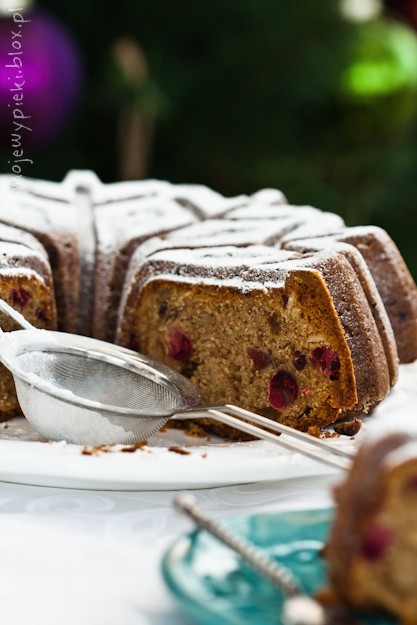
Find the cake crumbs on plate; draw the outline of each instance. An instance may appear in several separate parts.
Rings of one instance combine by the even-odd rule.
[[[339,438],[340,436],[340,434],[334,431],[324,430],[322,433],[321,439],[322,438]]]
[[[191,452],[181,447],[173,446],[172,446],[168,448],[168,451],[179,454],[180,455],[190,455],[191,453]]]
[[[88,446],[84,446],[81,451],[81,454],[90,456],[91,455],[97,455],[100,453],[112,453],[114,450],[108,445],[106,445],[102,444],[104,445],[99,445],[90,447]]]
[[[338,424],[334,425],[334,429],[337,434],[353,437],[358,433],[362,426],[362,422],[355,417],[353,420],[349,421],[342,422]]]
[[[211,438],[207,430],[195,421],[178,421],[172,420],[160,429],[160,432],[165,432],[171,429],[177,429],[183,431],[186,436],[200,438],[204,438],[211,442]]]
[[[208,434],[206,430],[198,424],[193,422],[190,422],[185,432],[186,436],[201,438],[205,438],[209,441],[211,441],[211,437]]]
[[[101,453],[109,453],[122,452],[133,453],[139,449],[143,449],[147,444],[147,440],[135,442],[129,445],[120,447],[119,445],[104,444],[95,446],[84,446],[81,451],[81,454],[89,456],[94,455],[98,455]]]
[[[340,434],[326,429],[322,430],[319,426],[315,425],[314,426],[310,426],[307,431],[308,434],[316,438],[338,438]]]
[[[143,441],[136,442],[126,447],[121,448],[120,451],[123,452],[132,453],[138,450],[138,449],[142,449],[147,444],[147,440]]]

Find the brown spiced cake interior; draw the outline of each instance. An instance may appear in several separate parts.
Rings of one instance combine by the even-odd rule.
[[[397,617],[403,624],[410,625],[417,622],[417,595],[415,591],[417,563],[417,436],[414,428],[414,433],[393,433],[362,444],[351,471],[337,489],[335,516],[325,550],[325,556],[328,564],[331,599],[361,610],[376,612],[385,611]]]

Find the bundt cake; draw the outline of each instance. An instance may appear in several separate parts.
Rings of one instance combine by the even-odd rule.
[[[390,237],[346,227],[339,216],[310,207],[289,206],[281,192],[268,188],[249,196],[225,197],[201,185],[177,185],[153,180],[102,185],[92,172],[70,172],[62,184],[22,179],[14,190],[12,176],[0,176],[0,224],[19,229],[20,236],[30,238],[31,261],[38,268],[42,259],[44,270],[35,269],[46,288],[42,301],[31,295],[32,309],[20,298],[8,300],[25,314],[48,309],[39,322],[55,325],[54,300],[55,296],[59,329],[117,342],[169,364],[196,383],[206,403],[234,402],[303,429],[332,422],[346,413],[367,412],[387,395],[398,374],[397,343],[401,349],[403,362],[417,358],[417,289]],[[54,284],[45,274],[50,264]],[[6,235],[0,232],[0,245]]]
[[[326,592],[327,598],[366,611],[385,611],[397,617],[404,624],[411,625],[417,623],[417,596],[415,590],[415,576],[417,564],[417,437],[415,433],[394,433],[362,444],[351,470],[342,484],[337,488],[335,516],[324,552],[329,568],[330,595]]]

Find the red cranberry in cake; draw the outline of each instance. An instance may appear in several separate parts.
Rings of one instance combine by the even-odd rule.
[[[374,524],[366,531],[361,547],[361,553],[368,561],[372,561],[380,559],[385,554],[386,550],[391,543],[393,538],[393,533],[391,529],[380,524]]]
[[[31,299],[31,296],[29,292],[22,288],[13,288],[10,293],[10,297],[13,304],[22,308],[24,308],[28,304]]]
[[[191,341],[186,334],[182,331],[178,329],[173,329],[168,338],[167,352],[168,356],[174,360],[179,361],[187,361],[190,359],[192,351],[192,345]]]
[[[252,347],[249,347],[247,350],[248,355],[251,359],[253,363],[254,368],[257,370],[263,370],[271,364],[272,359],[270,353],[262,351]]]
[[[315,348],[311,355],[311,360],[315,363],[317,367],[321,369],[323,373],[327,375],[333,380],[337,380],[339,377],[340,367],[341,365],[340,360],[336,353],[329,347],[324,346]]]
[[[284,410],[292,405],[296,401],[298,394],[298,386],[294,377],[289,373],[285,371],[280,371],[272,378],[269,385],[268,398],[271,405],[275,408],[280,410]]]

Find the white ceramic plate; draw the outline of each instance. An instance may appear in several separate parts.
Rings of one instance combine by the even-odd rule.
[[[107,490],[168,490],[205,488],[247,483],[335,473],[336,470],[263,441],[227,444],[218,438],[205,439],[185,436],[183,432],[173,429],[150,439],[148,446],[131,453],[124,452],[122,446],[114,446],[108,453],[100,451],[91,455],[83,455],[83,447],[62,442],[46,442],[23,417],[0,425],[0,480],[15,483],[72,488]],[[364,418],[364,426],[355,441],[345,437],[329,440],[336,445],[355,446],[360,438],[376,432],[407,427],[415,421],[417,430],[417,363],[400,367],[400,380],[391,394],[371,416]],[[178,447],[185,452],[178,454]]]

